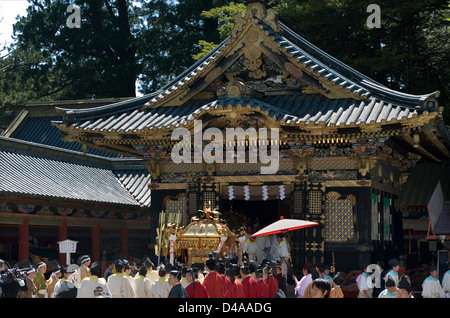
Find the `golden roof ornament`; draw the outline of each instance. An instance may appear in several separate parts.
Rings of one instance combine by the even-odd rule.
[[[246,10],[245,17],[248,20],[254,17],[258,18],[262,21],[266,16],[267,12],[267,8],[265,2],[260,0],[258,1],[247,1],[247,6]]]
[[[217,209],[212,210],[211,207],[210,200],[208,203],[208,208],[205,202],[203,209],[204,210],[198,210],[198,212],[203,212],[206,218],[206,220],[209,220],[211,217],[211,213],[212,215],[213,213],[215,221],[219,217],[221,213],[216,210]]]
[[[271,8],[267,8],[265,1],[258,0],[260,1],[248,1],[245,14],[239,13],[234,14],[234,27],[232,31],[232,38],[236,37],[240,31],[242,31],[245,25],[254,18],[260,19],[269,26],[276,32],[282,32],[278,26],[278,19],[277,12]]]
[[[248,85],[240,81],[230,81],[226,86],[221,88],[217,90],[217,96],[220,98],[232,98],[243,97],[248,98],[257,95],[257,92]]]
[[[198,261],[203,262],[207,259],[210,252],[216,252],[223,256],[228,254],[232,249],[240,249],[240,246],[237,246],[237,235],[232,231],[228,227],[223,221],[218,218],[221,213],[216,210],[211,208],[210,202],[204,204],[203,209],[197,210],[205,214],[205,218],[197,217],[191,219],[191,223],[186,226],[178,235],[178,238],[176,244],[176,253],[180,254],[182,250],[187,250],[188,263],[197,262]]]

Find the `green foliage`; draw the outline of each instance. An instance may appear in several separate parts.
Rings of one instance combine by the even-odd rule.
[[[218,29],[221,41],[222,40],[229,36],[234,26],[234,22],[233,18],[236,13],[245,13],[246,7],[243,3],[231,3],[230,5],[213,8],[207,11],[202,11],[202,17],[209,18],[217,19],[219,24]],[[199,43],[198,43],[202,50],[198,53],[193,55],[194,60],[198,60],[208,53],[218,45],[218,43],[204,41],[200,39]]]
[[[139,75],[142,93],[150,93],[163,86],[195,62],[193,56],[202,50],[199,44],[200,40],[214,43],[219,41],[218,22],[216,18],[206,18],[201,16],[202,11],[227,4],[228,0],[181,0],[177,1],[157,0],[151,1],[143,1],[139,16],[142,21],[139,36],[139,55],[138,60],[143,69]]]
[[[21,95],[27,99],[40,99],[46,97],[54,99],[80,99],[100,97],[112,97],[135,96],[135,79],[140,70],[136,60],[137,47],[135,38],[131,31],[132,19],[129,15],[129,3],[125,0],[116,0],[113,6],[106,2],[91,0],[77,2],[80,6],[82,19],[81,28],[69,28],[65,22],[69,15],[66,11],[68,5],[73,4],[72,0],[53,1],[31,0],[27,12],[27,16],[19,19],[14,26],[16,42],[10,49],[12,54],[2,63],[7,67],[4,74],[8,82],[0,85],[12,85],[7,92],[10,100],[21,103]]]
[[[199,46],[201,47],[201,51],[198,53],[193,55],[193,57],[195,60],[199,60],[200,59],[214,49],[217,45],[216,43],[212,42],[208,42],[203,40],[199,40]]]
[[[0,105],[36,99],[74,99],[133,96],[136,90],[135,84],[138,78],[141,93],[150,93],[162,87],[211,50],[232,31],[234,13],[245,11],[244,1],[212,0],[154,0],[150,1],[138,0],[63,0],[57,1],[31,0],[27,15],[15,24],[16,43],[10,48],[10,55],[0,60]],[[276,9],[281,19],[302,36],[329,54],[388,87],[413,94],[424,94],[437,90],[441,91],[440,104],[445,106],[445,119],[450,123],[450,44],[449,37],[450,9],[448,0],[382,0],[375,2],[381,7],[381,28],[368,29],[366,22],[370,13],[366,12],[369,2],[361,0],[271,0],[267,3]],[[66,24],[68,5],[75,3],[81,7],[81,29],[69,29]]]
[[[234,25],[233,18],[236,13],[245,13],[246,8],[245,4],[241,3],[231,3],[230,5],[226,6],[217,7],[207,11],[202,11],[202,16],[206,18],[217,18],[219,22],[219,26],[218,29],[221,39],[225,39],[231,32]]]
[[[226,0],[181,0],[177,1],[155,0],[150,1],[112,0],[101,1],[95,0],[62,0],[58,1],[30,0],[27,16],[20,19],[14,26],[16,39],[9,57],[0,62],[0,86],[2,90],[0,103],[19,103],[24,100],[41,99],[76,99],[135,96],[136,82],[139,78],[140,93],[149,93],[161,87],[195,61],[192,56],[200,51],[199,40],[216,42],[220,39],[217,19],[201,17],[201,11],[226,4]],[[65,23],[70,14],[65,11],[70,4],[76,4],[81,8],[81,28],[69,28]]]

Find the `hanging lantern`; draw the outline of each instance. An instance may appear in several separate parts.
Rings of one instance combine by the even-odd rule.
[[[230,201],[234,199],[234,189],[232,185],[229,185],[228,188],[229,199]]]
[[[246,201],[248,201],[250,198],[249,186],[247,185],[245,185],[244,188],[244,196]]]
[[[268,198],[268,192],[267,185],[263,185],[262,188],[262,196],[264,201],[266,201]]]
[[[280,200],[284,200],[285,196],[285,189],[284,185],[280,185],[279,188],[279,194]]]

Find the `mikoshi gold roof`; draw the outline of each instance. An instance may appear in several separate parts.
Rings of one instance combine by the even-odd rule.
[[[223,220],[219,219],[219,212],[208,207],[205,204],[204,209],[199,211],[203,212],[205,217],[193,217],[190,224],[178,231],[176,245],[179,249],[178,253],[184,249],[188,249],[188,258],[190,261],[204,259],[209,252],[217,251],[221,255],[225,255],[230,248],[236,247],[237,235],[230,230]]]

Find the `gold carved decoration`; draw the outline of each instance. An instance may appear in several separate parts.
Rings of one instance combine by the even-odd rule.
[[[211,163],[213,164],[205,164],[205,169],[207,173],[208,176],[210,176],[214,175],[216,171],[216,167],[215,163]]]
[[[251,43],[255,43],[259,38],[259,32],[253,29],[247,32],[246,37],[247,41]]]
[[[244,27],[247,23],[247,19],[245,19],[245,16],[241,13],[239,12],[234,15],[234,26],[232,32],[232,37],[235,38],[239,32],[240,33],[244,28]]]
[[[161,173],[160,164],[158,161],[146,161],[145,164],[147,169],[150,173],[153,180],[157,180]]]
[[[305,158],[302,158],[298,159],[294,159],[295,163],[295,167],[297,171],[298,169],[298,174],[302,175],[307,169],[308,171],[308,161],[310,161],[309,159]]]
[[[267,11],[266,15],[263,20],[266,24],[272,28],[275,32],[279,32],[281,31],[279,27],[278,28],[277,18],[277,14],[275,10],[271,9],[267,9]]]
[[[236,82],[230,82],[225,86],[227,87],[222,88],[217,91],[217,96],[220,97],[234,98],[235,97],[249,97],[253,95],[254,94],[254,90],[250,87],[242,82],[238,81],[234,81]]]
[[[359,160],[359,166],[358,171],[362,174],[360,175],[364,176],[373,168],[374,168],[377,162],[377,158],[372,156],[370,157],[365,156],[361,156]]]
[[[258,18],[258,19],[262,20],[266,17],[267,9],[265,5],[263,3],[259,2],[253,2],[248,4],[246,9],[245,18],[248,20],[253,18],[254,17]]]
[[[260,79],[264,77],[266,77],[267,73],[266,71],[262,71],[261,69],[257,69],[251,72],[248,73],[249,77],[256,79]]]
[[[259,49],[255,49],[252,45],[246,45],[243,49],[244,54],[246,58],[245,62],[244,60],[244,65],[250,70],[254,71],[260,68],[262,64],[262,59],[260,58],[263,52]]]
[[[296,66],[293,63],[287,62],[284,65],[285,69],[291,74],[297,78],[301,78],[303,77],[303,73],[301,69]]]
[[[222,70],[222,69],[220,66],[215,68],[210,72],[209,72],[205,78],[205,82],[211,82],[215,79],[221,74]]]

